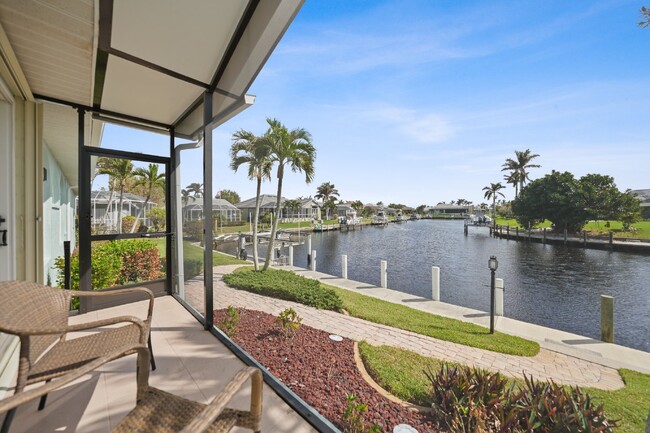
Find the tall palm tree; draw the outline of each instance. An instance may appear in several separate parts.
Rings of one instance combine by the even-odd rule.
[[[323,200],[323,204],[326,209],[326,220],[329,219],[329,211],[332,206],[333,202],[339,197],[339,193],[334,184],[329,182],[325,182],[317,188],[317,193],[314,198],[318,199]]]
[[[242,164],[248,164],[248,175],[249,179],[256,180],[257,184],[253,230],[253,250],[254,268],[258,271],[258,225],[260,205],[261,184],[264,179],[270,180],[272,167],[273,163],[269,156],[269,149],[267,145],[250,131],[240,130],[233,133],[232,140],[233,142],[230,149],[231,162],[230,167],[236,172]]]
[[[165,190],[165,173],[159,173],[159,165],[150,163],[147,169],[141,167],[135,169],[134,173],[135,179],[133,186],[139,186],[144,188],[145,192],[145,201],[136,218],[136,220],[131,229],[132,234],[135,230],[137,225],[137,221],[143,216],[148,203],[150,200],[152,195],[158,190]]]
[[[506,187],[499,182],[497,183],[490,183],[490,186],[483,187],[483,191],[485,191],[484,197],[488,200],[492,199],[493,218],[496,219],[496,204],[497,194],[505,198],[504,194],[499,191]]]
[[[513,171],[508,174],[504,175],[504,180],[505,180],[507,184],[512,184],[515,189],[515,199],[517,198],[518,194],[518,190],[520,173],[517,171]]]
[[[302,204],[300,199],[289,199],[284,201],[284,207],[288,210],[292,212],[290,213],[294,216],[296,211],[300,210]]]
[[[181,192],[181,198],[183,206],[185,206],[188,204],[190,196],[190,191],[189,191],[186,189],[182,189]]]
[[[517,179],[519,183],[519,190],[523,189],[524,184],[529,180],[529,176],[528,169],[542,167],[539,165],[529,163],[535,158],[539,157],[539,154],[532,154],[529,148],[524,151],[515,151],[516,159],[514,160],[510,158],[506,159],[506,161],[502,166],[502,171],[511,171],[511,173],[518,172]]]
[[[97,166],[98,174],[102,175],[105,174],[109,176],[109,185],[113,188],[119,189],[119,200],[117,228],[119,234],[122,232],[122,219],[123,197],[127,184],[133,177],[133,165],[132,161],[127,159],[102,157],[98,159]]]
[[[279,120],[267,118],[269,128],[262,139],[269,147],[271,160],[277,163],[277,176],[278,182],[275,212],[276,217],[273,222],[270,241],[263,270],[268,270],[273,252],[274,240],[276,235],[279,216],[281,207],[282,187],[285,165],[288,165],[293,172],[304,172],[306,184],[313,180],[316,150],[311,141],[311,135],[304,128],[297,128],[290,131]]]
[[[350,204],[352,208],[353,208],[358,212],[356,213],[361,214],[362,210],[364,209],[364,205],[362,201],[358,200],[355,200]]]
[[[197,199],[203,197],[203,185],[195,182],[196,183],[192,183],[186,187],[186,190],[190,193],[193,198]]]

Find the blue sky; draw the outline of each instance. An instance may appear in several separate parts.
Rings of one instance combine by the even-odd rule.
[[[214,190],[233,189],[244,199],[254,196],[255,186],[243,169],[234,174],[228,167],[228,151],[233,131],[242,128],[261,135],[266,129],[265,117],[275,117],[290,128],[303,127],[311,133],[318,152],[314,182],[305,185],[303,175],[287,174],[282,195],[289,197],[314,195],[317,186],[324,182],[334,182],[344,200],[397,202],[414,206],[464,198],[479,203],[484,201],[482,188],[492,182],[503,182],[501,164],[517,150],[530,149],[541,156],[535,161],[543,166],[530,172],[533,180],[553,170],[570,171],[577,176],[592,173],[612,175],[620,189],[650,188],[650,30],[637,27],[642,2],[621,0],[582,2],[552,1],[537,2],[505,1],[422,1],[308,0],[249,91],[257,96],[256,104],[214,132]],[[167,149],[166,137],[107,125],[102,146],[117,147],[117,143],[137,142],[140,150]],[[201,181],[200,150],[183,154],[183,185]],[[263,193],[275,194],[276,181],[263,184]],[[509,186],[505,197],[512,199],[515,191]]]

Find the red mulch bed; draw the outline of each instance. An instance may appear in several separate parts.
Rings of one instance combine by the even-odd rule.
[[[285,338],[275,321],[275,316],[262,312],[251,310],[239,310],[239,322],[236,336],[232,339],[264,366],[294,392],[340,429],[346,426],[342,416],[347,406],[347,394],[355,394],[359,401],[368,405],[368,411],[363,415],[369,425],[374,422],[381,426],[383,432],[392,433],[394,426],[402,423],[411,425],[420,433],[438,431],[430,415],[410,411],[403,407],[386,399],[367,383],[360,374],[354,360],[353,341],[346,338],[341,342],[331,340],[328,333],[303,325],[297,331],[293,338]],[[214,320],[217,324],[225,318],[224,310],[215,310]]]

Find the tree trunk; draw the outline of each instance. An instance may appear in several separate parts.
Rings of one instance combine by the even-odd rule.
[[[146,207],[150,199],[150,197],[148,194],[142,208],[136,217],[136,219],[133,225],[132,226],[130,233],[134,233],[138,222],[140,218],[146,216],[144,215],[146,208]]]
[[[254,268],[256,271],[259,270],[259,265],[258,242],[258,229],[259,211],[260,207],[259,198],[261,193],[261,189],[262,177],[258,175],[257,182],[256,199],[254,216],[253,237],[253,254]]]
[[[117,229],[118,233],[122,233],[122,216],[123,200],[124,186],[121,186],[120,190],[119,205],[117,220]]]
[[[496,196],[493,196],[493,219],[496,220]]]
[[[277,231],[277,227],[279,219],[278,216],[279,216],[281,201],[281,195],[283,175],[283,165],[281,162],[278,168],[278,183],[276,203],[276,214],[272,225],[272,229],[269,242],[268,249],[266,256],[266,260],[264,265],[263,270],[267,270],[270,264],[272,258],[275,236]]]

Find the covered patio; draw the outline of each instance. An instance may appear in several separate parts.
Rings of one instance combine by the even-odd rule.
[[[170,296],[156,299],[153,316],[152,337],[157,368],[150,376],[149,382],[154,387],[192,400],[208,403],[245,364],[211,334],[205,331],[192,315]],[[81,380],[50,395],[45,410],[37,411],[38,400],[23,406],[18,410],[10,431],[14,433],[41,432],[62,432],[107,433],[135,406],[136,387],[134,355],[111,362]],[[263,433],[293,432],[298,433],[317,431],[276,394],[269,386],[265,385],[263,393]],[[137,302],[90,313],[72,318],[75,323],[119,315],[133,315],[141,317],[147,308],[145,302]],[[233,407],[245,409],[250,397],[250,387],[244,387],[231,403]]]
[[[108,0],[0,0],[0,214],[8,242],[0,250],[0,281],[15,280],[54,284],[50,260],[64,255],[64,244],[69,243],[79,252],[79,288],[83,291],[95,291],[91,255],[95,245],[145,237],[161,244],[162,278],[103,290],[142,286],[152,289],[156,298],[152,332],[153,348],[159,368],[151,374],[151,384],[163,390],[205,403],[244,365],[257,366],[256,362],[214,327],[212,314],[198,313],[214,311],[212,271],[199,279],[203,294],[197,302],[184,298],[183,222],[180,192],[181,170],[202,171],[203,209],[213,206],[213,130],[252,105],[256,98],[247,92],[300,9],[304,0],[222,0],[179,2]],[[10,430],[15,431],[107,431],[135,405],[135,367],[129,358],[114,361],[77,383],[53,393],[45,410],[38,412],[32,403],[20,408]],[[157,165],[164,174],[165,228],[145,233],[92,233],[92,183],[99,157]],[[279,382],[265,372],[263,431],[336,431],[332,426]],[[168,143],[150,154],[143,153],[136,143],[126,143],[119,149],[102,148],[101,135],[107,122],[167,136]],[[76,323],[116,314],[129,314],[140,306],[127,296],[114,303],[81,302],[78,315],[70,319]],[[15,371],[19,349],[18,339],[0,333],[0,399],[11,392],[9,386]],[[69,204],[78,198],[76,230],[63,230],[55,237],[46,232],[52,219],[64,228],[76,218],[68,206],[46,208],[48,183],[56,179]],[[202,155],[202,167],[184,167],[180,156],[186,149],[199,149]],[[203,221],[204,245],[212,245],[214,224],[211,212]],[[213,252],[209,248],[201,251],[203,269],[212,268]]]

